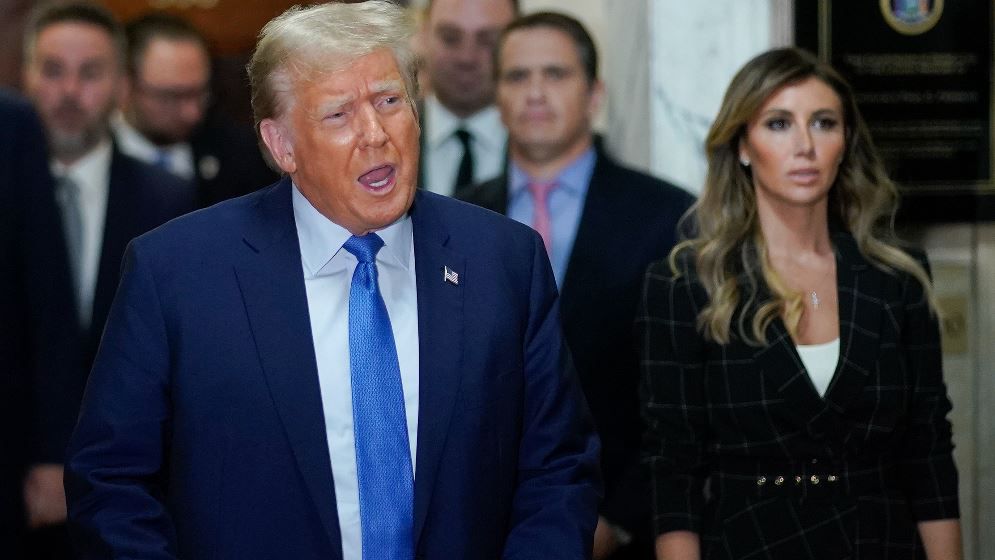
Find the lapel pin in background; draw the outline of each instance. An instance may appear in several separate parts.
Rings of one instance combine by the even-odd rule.
[[[444,266],[444,282],[447,282],[457,286],[459,285],[459,280],[458,273],[452,270],[448,266]]]

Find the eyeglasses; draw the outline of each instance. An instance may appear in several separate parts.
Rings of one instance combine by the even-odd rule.
[[[146,96],[155,103],[166,107],[175,108],[188,103],[193,103],[200,107],[205,107],[210,102],[211,94],[207,86],[203,86],[190,88],[157,88],[136,82],[135,89],[143,95]]]

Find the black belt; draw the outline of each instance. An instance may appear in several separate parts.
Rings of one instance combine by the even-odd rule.
[[[762,498],[773,496],[788,496],[802,498],[818,498],[833,499],[843,496],[857,496],[883,493],[894,479],[894,467],[885,463],[877,463],[837,461],[816,458],[803,461],[783,461],[736,459],[722,459],[710,475],[709,489],[712,494],[723,496],[737,496]]]

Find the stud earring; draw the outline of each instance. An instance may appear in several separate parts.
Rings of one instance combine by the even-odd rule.
[[[741,160],[740,158],[740,162],[744,167],[748,167],[750,166],[750,162],[748,159],[744,158],[742,158]]]

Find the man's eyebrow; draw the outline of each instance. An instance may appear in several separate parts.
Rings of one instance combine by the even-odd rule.
[[[323,115],[330,112],[334,112],[354,101],[355,97],[353,94],[345,94],[333,97],[332,97],[318,104],[316,108],[316,114]]]
[[[393,79],[389,80],[386,80],[373,83],[371,87],[371,92],[378,94],[380,93],[396,91],[403,91],[404,87],[402,81],[397,79]]]

